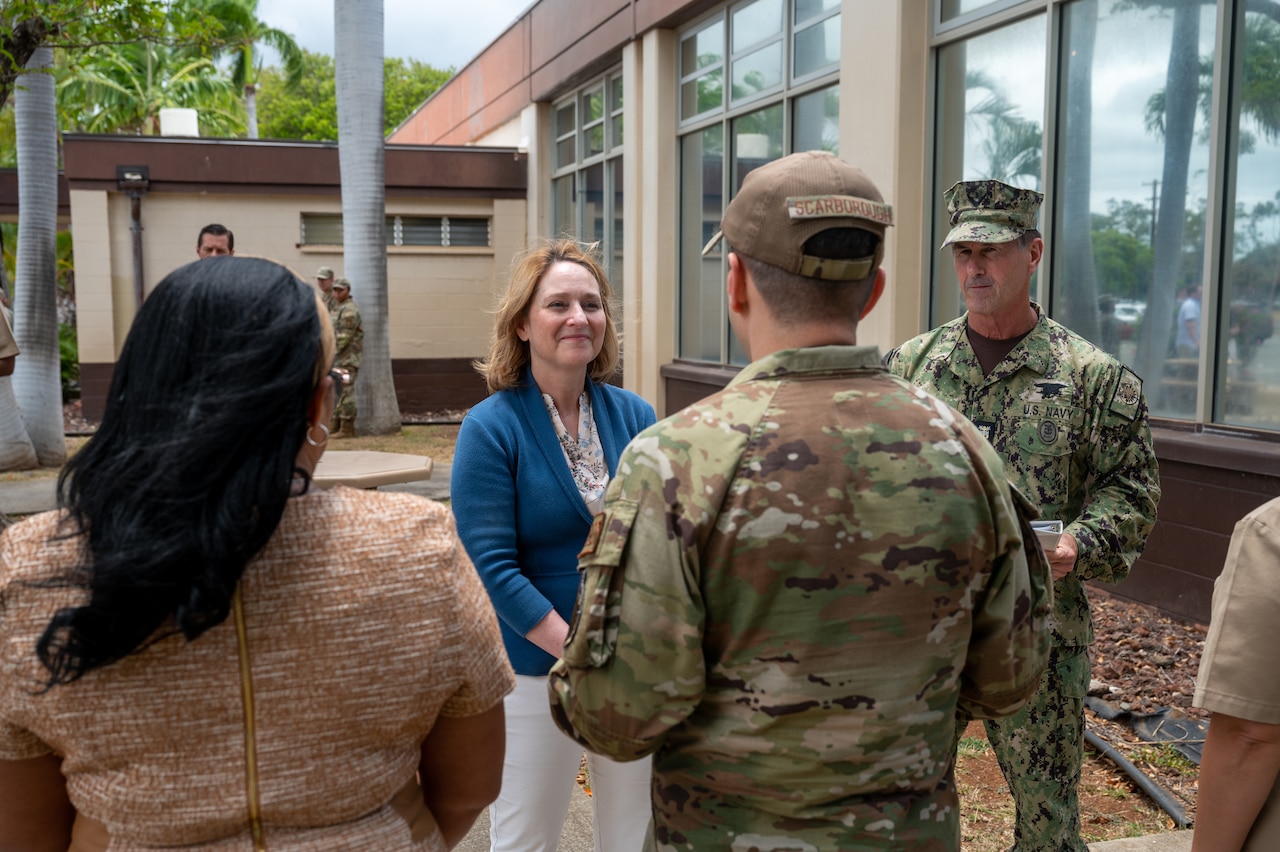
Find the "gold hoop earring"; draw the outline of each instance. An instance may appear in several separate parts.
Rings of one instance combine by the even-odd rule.
[[[306,442],[311,446],[316,448],[320,448],[326,445],[330,435],[330,430],[325,424],[316,422],[313,426],[318,428],[322,431],[323,435],[322,439],[318,442],[313,439],[311,435],[311,427],[309,427],[305,435]]]

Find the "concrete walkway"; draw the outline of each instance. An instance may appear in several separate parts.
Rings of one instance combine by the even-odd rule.
[[[0,512],[12,517],[37,513],[53,509],[56,504],[56,478],[0,482]],[[433,469],[431,479],[420,482],[384,486],[382,490],[414,493],[437,500],[448,500],[451,464],[436,464]]]
[[[1193,835],[1192,830],[1180,830],[1163,834],[1106,841],[1089,844],[1090,852],[1189,852]]]

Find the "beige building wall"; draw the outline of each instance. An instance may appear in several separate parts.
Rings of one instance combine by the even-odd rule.
[[[639,267],[628,272],[628,281],[638,282],[631,295],[635,310],[627,318],[628,361],[624,385],[644,398],[660,413],[666,410],[665,384],[659,370],[676,356],[677,304],[678,297],[677,250],[678,160],[676,138],[676,38],[672,30],[651,30],[624,54],[624,79],[628,88],[629,113],[624,124],[627,219],[637,222],[633,232],[626,234],[627,246],[638,248]],[[634,117],[638,103],[639,115]]]
[[[77,329],[80,360],[90,362],[114,362],[117,354],[114,313],[114,277],[112,243],[109,226],[108,193],[100,191],[71,191],[69,195],[72,211],[71,226],[76,262],[76,287]]]
[[[419,204],[396,212],[442,215],[488,215],[492,217],[492,249],[481,250],[389,248],[388,259],[391,348],[392,359],[474,358],[486,355],[492,332],[492,310],[504,290],[511,261],[525,243],[525,202],[519,199],[428,205]],[[358,290],[353,283],[353,294],[359,304]]]
[[[526,209],[525,200],[456,199],[387,199],[387,215],[474,216],[491,217],[491,248],[388,247],[388,278],[392,359],[476,358],[487,350],[495,285],[504,281],[511,257],[525,243]],[[154,192],[142,200],[144,287],[148,293],[171,271],[196,259],[196,236],[205,224],[219,221],[233,231],[237,256],[263,256],[284,264],[309,283],[319,265],[330,266],[343,275],[342,247],[300,246],[301,213],[342,213],[338,197],[247,195],[204,196]],[[96,191],[72,191],[73,235],[76,244],[78,320],[82,362],[108,363],[115,362],[135,312],[134,279],[129,199],[120,193]],[[362,282],[352,281],[352,295],[359,305]]]
[[[931,199],[924,197],[929,129],[926,86],[928,62],[927,23],[916,4],[888,3],[881,0],[843,0],[841,24],[840,150],[842,157],[865,170],[894,208],[895,224],[887,233],[884,268],[887,276],[886,294],[859,327],[859,343],[878,345],[884,352],[919,332],[925,312],[928,268],[922,247],[927,236]]]

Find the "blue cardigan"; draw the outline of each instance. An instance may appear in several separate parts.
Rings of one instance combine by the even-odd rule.
[[[572,478],[538,387],[526,369],[523,385],[494,394],[470,410],[459,431],[451,475],[451,503],[460,537],[494,604],[508,656],[517,674],[545,676],[555,659],[523,637],[554,608],[566,621],[570,620],[578,589],[577,555],[585,541],[593,519]],[[610,385],[588,384],[592,408],[610,476],[614,475],[621,451],[634,435],[655,422],[654,408],[637,395]]]

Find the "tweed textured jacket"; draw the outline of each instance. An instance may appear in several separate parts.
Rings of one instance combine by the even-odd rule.
[[[257,767],[266,844],[270,850],[444,850],[443,841],[414,783],[422,743],[439,715],[463,717],[491,709],[514,685],[491,604],[459,540],[447,508],[411,495],[333,488],[290,500],[274,537],[246,569],[241,585],[256,722]],[[37,584],[63,577],[82,557],[82,539],[59,538],[58,514],[46,513],[12,527],[0,540],[0,759],[25,759],[51,752],[61,755],[70,797],[78,812],[76,847],[142,850],[249,850],[246,742],[236,626],[232,617],[191,642],[171,635],[114,664],[94,670],[72,684],[38,690],[45,673],[32,649],[56,609],[83,601],[85,591]]]

